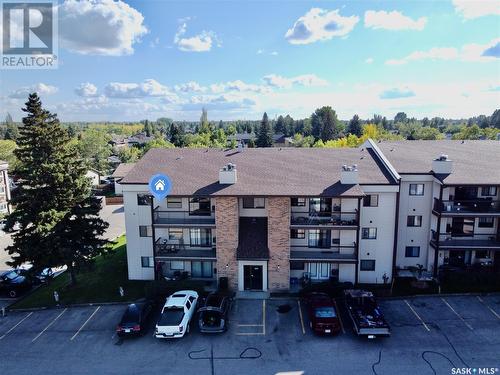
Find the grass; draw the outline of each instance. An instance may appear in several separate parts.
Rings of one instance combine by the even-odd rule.
[[[91,269],[79,272],[77,276],[77,285],[69,286],[69,276],[66,272],[57,277],[48,285],[39,288],[10,307],[14,309],[20,309],[42,307],[51,307],[56,305],[54,298],[54,291],[58,291],[61,305],[110,302],[131,301],[144,297],[151,283],[150,281],[136,281],[128,280],[126,253],[126,243],[125,236],[121,236],[113,247],[113,251],[107,255],[96,257]],[[125,296],[121,297],[118,290],[120,286],[124,288]]]

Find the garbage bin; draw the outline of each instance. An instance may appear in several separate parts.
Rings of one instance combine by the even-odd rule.
[[[222,290],[227,290],[228,288],[228,277],[220,277],[219,280],[219,289]]]

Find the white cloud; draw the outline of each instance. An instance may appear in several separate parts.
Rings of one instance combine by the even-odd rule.
[[[264,82],[268,85],[273,87],[282,88],[290,88],[294,85],[299,85],[308,87],[313,86],[328,86],[328,81],[324,80],[313,74],[307,74],[289,78],[274,74],[270,74],[263,77]]]
[[[463,46],[460,50],[453,47],[434,47],[427,51],[416,51],[400,59],[390,59],[385,62],[388,65],[402,65],[412,61],[427,60],[451,60],[470,61],[483,62],[494,61],[500,56],[498,50],[499,48],[500,38],[497,38],[486,44],[468,44]]]
[[[140,83],[128,83],[112,82],[106,85],[105,92],[107,97],[116,98],[132,98],[155,97],[162,97],[174,95],[169,91],[168,87],[165,86],[153,79],[148,79]]]
[[[83,83],[82,83],[77,87],[75,88],[75,92],[78,96],[85,97],[93,97],[97,96],[97,92],[98,90],[97,88],[94,84],[87,82]]]
[[[277,51],[273,51],[269,54],[273,56],[277,56],[278,54],[278,52]]]
[[[262,49],[258,49],[256,53],[259,54],[263,54],[264,52],[264,50]]]
[[[372,64],[374,61],[375,60],[371,57],[370,57],[366,59],[365,62],[366,63],[368,64]]]
[[[178,47],[179,50],[187,52],[206,52],[211,50],[213,43],[217,43],[217,45],[220,45],[216,35],[213,31],[203,31],[199,34],[191,37],[182,37],[186,34],[187,28],[186,18],[182,23],[178,29],[174,37],[174,42]]]
[[[408,87],[404,87],[400,88],[396,87],[397,88],[393,88],[387,89],[381,92],[379,96],[382,99],[396,99],[413,97],[415,96],[415,92],[409,88]]]
[[[194,81],[189,81],[191,82],[184,83],[177,85],[174,86],[175,91],[182,92],[203,92],[207,90],[207,88],[202,86],[198,83]]]
[[[292,44],[309,44],[314,42],[332,39],[334,37],[344,37],[350,32],[359,21],[359,17],[355,16],[344,17],[339,14],[339,10],[328,11],[318,8],[312,8],[305,15],[300,17],[286,33],[285,38]]]
[[[385,11],[377,11],[369,10],[365,12],[364,19],[364,24],[366,28],[393,30],[423,30],[427,21],[427,17],[421,17],[415,20],[405,15],[398,11],[393,11],[389,12]]]
[[[247,109],[255,105],[256,103],[253,99],[244,97],[238,97],[225,94],[221,95],[207,95],[195,96],[191,97],[189,102],[182,105],[182,109],[187,111],[194,110],[201,110],[201,108],[205,108],[208,110],[236,110]]]
[[[218,83],[210,85],[210,88],[213,93],[221,93],[226,91],[247,92],[264,93],[272,91],[269,87],[261,85],[251,84],[246,83],[240,80],[236,80],[234,81],[230,81],[223,83]]]
[[[128,55],[134,53],[133,44],[149,31],[143,23],[144,19],[143,15],[138,11],[122,1],[103,0],[83,1],[67,0],[58,8],[59,28],[59,35],[61,46],[76,53],[94,55],[109,55],[113,56]]]
[[[479,0],[475,1],[469,0],[453,0],[452,2],[455,8],[455,11],[460,14],[466,19],[471,19],[478,18],[483,16],[492,15],[500,15],[500,6],[497,0]]]
[[[160,41],[159,37],[157,37],[155,38],[149,42],[149,46],[152,48],[153,48],[157,47],[160,43]]]
[[[38,93],[38,95],[50,95],[55,93],[59,90],[57,87],[42,83],[39,83],[34,85],[22,87],[13,91],[9,95],[10,98],[21,99],[27,99],[28,95],[34,92]]]

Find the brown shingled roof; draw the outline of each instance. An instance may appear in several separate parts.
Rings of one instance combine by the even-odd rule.
[[[500,184],[500,142],[483,140],[439,140],[437,141],[405,141],[383,142],[377,144],[386,157],[400,174],[414,174],[431,173],[432,160],[445,153],[453,162],[453,172],[449,175],[436,176],[448,184]]]
[[[147,184],[152,175],[162,173],[169,176],[173,185],[171,195],[199,195],[244,196],[254,195],[269,196],[361,196],[363,192],[358,185],[342,185],[339,180],[342,165],[358,164],[359,184],[390,184],[394,182],[384,169],[382,168],[371,150],[353,149],[287,148],[248,148],[240,152],[233,150],[175,148],[177,149],[151,149],[122,180],[122,184]],[[236,163],[237,181],[234,185],[222,185],[218,183],[219,169],[229,163]]]
[[[122,178],[126,176],[132,169],[135,165],[135,163],[121,163],[121,165],[120,163],[114,172],[113,171],[112,177],[118,178]]]

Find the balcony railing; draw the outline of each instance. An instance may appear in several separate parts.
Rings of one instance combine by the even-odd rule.
[[[215,226],[215,217],[212,212],[206,211],[195,212],[181,211],[171,211],[161,210],[157,208],[153,212],[154,220],[154,224],[170,225],[191,226]]]
[[[451,233],[441,233],[438,235],[436,231],[432,230],[431,240],[431,244],[435,246],[437,245],[441,248],[471,249],[484,248],[500,248],[500,236],[493,234],[475,234],[472,236],[465,236],[458,234],[458,235]]]
[[[472,214],[476,213],[485,214],[497,213],[500,214],[500,201],[496,200],[487,199],[473,200],[468,200],[452,201],[448,200],[442,201],[434,197],[434,211],[444,214]]]
[[[353,261],[357,259],[356,246],[345,246],[333,245],[329,248],[317,248],[305,246],[292,246],[290,248],[290,259],[293,260],[316,261]]]
[[[215,245],[210,244],[202,245],[194,245],[186,244],[181,241],[172,241],[165,238],[159,238],[155,243],[155,247],[156,255],[160,257],[177,258],[187,258],[191,259],[202,258],[216,258],[216,252]]]
[[[311,214],[306,212],[300,213],[299,212],[295,213],[292,212],[291,217],[291,225],[300,226],[358,226],[358,216],[357,212],[345,212],[319,213]]]

